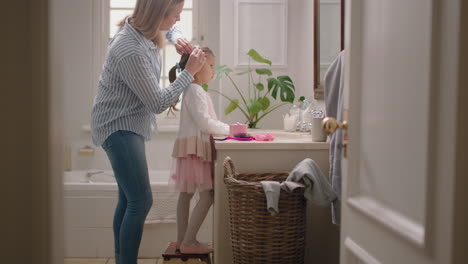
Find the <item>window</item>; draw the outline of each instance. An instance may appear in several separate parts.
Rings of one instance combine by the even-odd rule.
[[[109,32],[109,37],[112,38],[118,29],[117,24],[125,17],[131,14],[136,3],[136,0],[110,0],[109,10],[110,8],[109,25],[110,25]],[[167,40],[165,47],[161,52],[161,54],[163,61],[160,83],[161,87],[166,87],[169,85],[168,74],[169,70],[179,61],[180,55],[176,51],[174,46]],[[184,35],[190,42],[193,39],[194,33],[194,17],[195,19],[193,4],[193,0],[185,0],[184,8],[181,14],[181,19],[178,24]]]

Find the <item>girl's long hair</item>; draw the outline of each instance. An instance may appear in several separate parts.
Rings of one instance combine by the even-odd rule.
[[[118,26],[123,26],[128,17],[131,19],[131,25],[141,33],[145,38],[153,41],[159,48],[163,47],[164,43],[164,37],[162,31],[160,30],[160,26],[163,20],[173,9],[177,5],[185,0],[137,0],[135,8],[132,15],[128,16],[119,22]]]
[[[182,54],[181,57],[180,61],[175,66],[171,68],[168,75],[170,83],[172,83],[176,80],[177,76],[177,70],[178,66],[181,72],[185,69],[187,63],[190,56],[190,54]],[[204,53],[208,55],[215,56],[212,50],[207,47],[203,47],[201,48]],[[177,109],[175,104],[170,106],[168,113],[174,113],[174,111],[179,111],[179,109]]]
[[[182,54],[181,57],[180,61],[178,63],[181,72],[182,71],[185,69],[187,63],[190,56],[190,54]],[[177,64],[169,70],[169,79],[170,83],[173,83],[176,79],[177,78],[176,74],[177,68]],[[202,51],[207,55],[215,56],[212,50],[207,47],[201,47]]]

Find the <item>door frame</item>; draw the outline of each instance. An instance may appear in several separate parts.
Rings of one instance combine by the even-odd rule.
[[[466,159],[466,151],[468,148],[468,119],[463,113],[468,113],[468,89],[465,88],[468,87],[468,49],[460,47],[468,47],[468,16],[461,16],[459,35],[460,35],[459,45],[460,49],[460,62],[458,68],[459,74],[457,110],[458,115],[456,121],[457,125],[456,154],[456,172],[454,206],[455,213],[454,220],[454,231],[455,236],[453,240],[454,245],[453,252],[453,263],[458,264],[465,263],[468,258],[468,252],[465,245],[468,245],[468,229],[467,225],[468,221],[468,193],[466,190],[468,183],[467,170],[468,172],[468,163]],[[468,5],[467,1],[461,1],[460,14],[468,14]]]
[[[36,242],[38,246],[45,242],[41,248],[47,251],[43,261],[39,260],[38,263],[47,263],[58,264],[63,263],[63,207],[62,184],[63,160],[62,156],[63,144],[63,116],[61,68],[63,55],[60,51],[60,34],[63,25],[56,22],[60,20],[60,7],[63,1],[57,0],[29,0],[36,12],[31,11],[28,16],[34,21],[33,29],[38,31],[33,36],[48,36],[48,38],[34,38],[38,46],[33,51],[33,56],[44,52],[44,45],[49,47],[48,57],[39,57],[32,65],[34,69],[40,69],[45,66],[50,70],[34,73],[43,81],[33,87],[38,91],[30,95],[33,100],[39,100],[33,105],[32,119],[42,121],[37,127],[37,132],[40,136],[33,138],[33,144],[46,147],[45,154],[43,149],[36,149],[31,155],[40,158],[41,166],[47,168],[30,177],[48,179],[45,184],[37,186],[38,192],[48,197],[30,205],[31,209],[38,208],[43,211],[49,221],[48,228],[49,232],[44,232],[43,226],[33,225],[33,232],[41,234],[40,239]],[[441,56],[441,63],[448,63],[453,66],[453,59],[458,56],[459,62],[454,69],[457,74],[454,83],[453,72],[446,71],[439,74],[439,84],[452,83],[444,86],[444,91],[436,99],[449,111],[437,114],[439,125],[437,131],[440,137],[443,137],[444,124],[453,127],[453,121],[460,125],[454,127],[457,136],[443,149],[449,153],[452,160],[447,157],[437,162],[440,167],[446,165],[454,168],[455,180],[455,195],[448,200],[452,202],[454,214],[453,221],[453,236],[451,241],[454,245],[452,252],[454,263],[461,263],[468,258],[468,252],[465,247],[468,243],[468,231],[466,225],[468,221],[468,211],[466,207],[468,199],[468,193],[464,189],[468,184],[466,173],[468,165],[464,157],[468,148],[468,128],[466,117],[461,113],[468,113],[468,91],[464,88],[468,86],[468,49],[452,50],[439,40]],[[457,23],[456,17],[449,18],[453,12],[460,14],[468,13],[468,3],[459,0],[441,1],[443,17],[439,30],[448,29],[447,33],[456,38],[458,47],[468,47],[468,16],[461,17],[461,26],[459,31],[453,30],[453,23]],[[453,118],[447,118],[446,114],[452,114]],[[44,23],[48,17],[50,23]]]
[[[49,127],[49,154],[48,152],[50,171],[50,201],[49,208],[51,208],[51,225],[54,229],[49,238],[52,250],[52,255],[49,263],[56,264],[61,264],[64,260],[64,222],[63,173],[65,168],[64,163],[64,151],[65,147],[64,140],[64,118],[63,89],[65,82],[63,78],[64,53],[63,50],[63,32],[67,31],[61,11],[65,1],[61,0],[42,0],[48,2],[49,12],[48,19],[49,17],[49,44],[49,83],[50,87],[48,96],[49,116],[50,120]]]

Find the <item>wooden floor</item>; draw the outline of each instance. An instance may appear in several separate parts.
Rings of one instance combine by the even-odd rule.
[[[64,260],[64,264],[115,264],[115,262],[114,258],[67,258]],[[139,259],[137,264],[163,264],[163,259]]]

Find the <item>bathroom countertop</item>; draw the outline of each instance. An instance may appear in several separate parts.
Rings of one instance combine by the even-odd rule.
[[[253,136],[257,134],[271,133],[275,135],[275,139],[272,141],[243,141],[235,140],[215,141],[215,145],[217,150],[237,149],[239,150],[243,149],[246,150],[250,149],[253,150],[266,149],[264,150],[283,149],[303,149],[312,150],[329,149],[329,142],[313,142],[310,133],[304,132],[288,132],[281,130],[269,130],[253,129],[249,129],[247,133]],[[216,138],[221,138],[218,136],[213,136]]]

